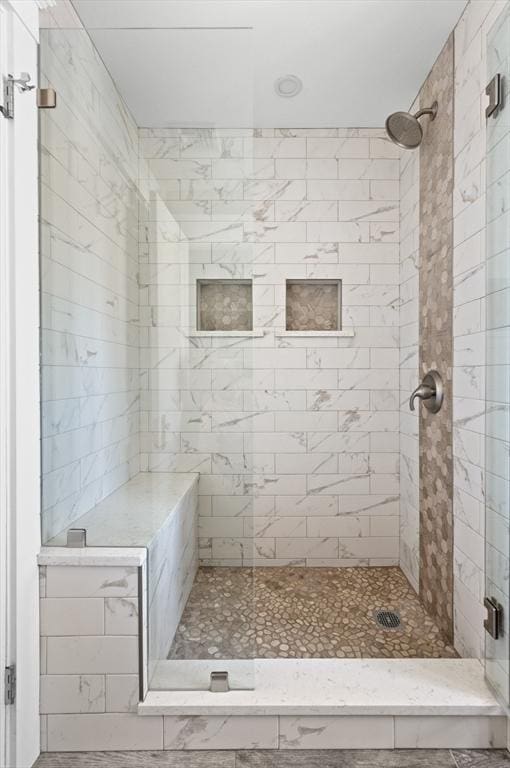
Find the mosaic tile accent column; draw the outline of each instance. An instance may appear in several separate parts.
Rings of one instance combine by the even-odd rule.
[[[452,450],[452,341],[453,165],[453,93],[454,53],[453,36],[449,37],[420,93],[420,107],[430,106],[434,101],[438,102],[437,118],[432,122],[424,120],[425,135],[420,151],[420,253],[421,257],[419,281],[420,307],[420,371],[423,376],[429,369],[437,369],[443,378],[445,389],[444,403],[440,412],[434,415],[420,405],[420,596],[425,606],[449,640],[453,635],[453,473]]]

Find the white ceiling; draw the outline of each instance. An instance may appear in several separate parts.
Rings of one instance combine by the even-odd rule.
[[[466,0],[73,0],[74,5],[132,112],[139,126],[228,126],[247,127],[290,126],[294,127],[381,126],[389,112],[408,108],[466,4]],[[303,80],[303,90],[295,98],[281,98],[274,92],[274,81],[284,74],[295,74]]]

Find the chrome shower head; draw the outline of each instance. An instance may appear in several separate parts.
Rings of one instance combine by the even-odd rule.
[[[385,126],[387,134],[392,141],[399,146],[405,149],[416,149],[420,144],[423,137],[423,130],[418,118],[424,115],[430,115],[431,120],[435,119],[437,112],[437,102],[434,102],[430,108],[421,109],[413,115],[411,113],[399,111],[392,114],[387,118]]]

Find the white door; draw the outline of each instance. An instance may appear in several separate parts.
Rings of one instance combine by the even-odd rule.
[[[12,535],[10,514],[11,506],[10,497],[12,485],[10,445],[12,432],[9,410],[11,390],[10,382],[11,358],[7,353],[11,326],[9,299],[11,276],[8,256],[10,244],[10,208],[8,199],[10,192],[10,166],[9,149],[11,132],[6,120],[0,116],[0,300],[0,523],[0,604],[1,608],[0,633],[0,767],[9,766],[12,760],[14,720],[11,709],[5,703],[6,696],[4,670],[13,655],[14,639],[12,635],[13,585],[11,550]],[[8,71],[11,44],[12,11],[4,4],[0,4],[0,76]]]
[[[14,119],[7,119],[0,113],[0,665],[0,766],[7,768],[30,768],[39,753],[39,714],[38,574],[36,558],[40,542],[39,510],[40,504],[38,337],[38,205],[37,113],[35,90],[14,95]],[[3,80],[9,73],[17,77],[22,72],[29,72],[33,83],[37,84],[37,5],[29,0],[0,0],[0,104],[4,107]],[[4,667],[16,664],[17,686],[15,703],[5,704]]]

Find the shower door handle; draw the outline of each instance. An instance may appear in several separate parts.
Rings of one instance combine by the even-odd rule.
[[[413,392],[410,397],[409,406],[411,411],[415,411],[415,402],[416,398],[423,400],[426,408],[432,413],[437,413],[440,409],[442,405],[444,397],[443,384],[440,374],[436,370],[431,370],[425,376],[422,382]]]

